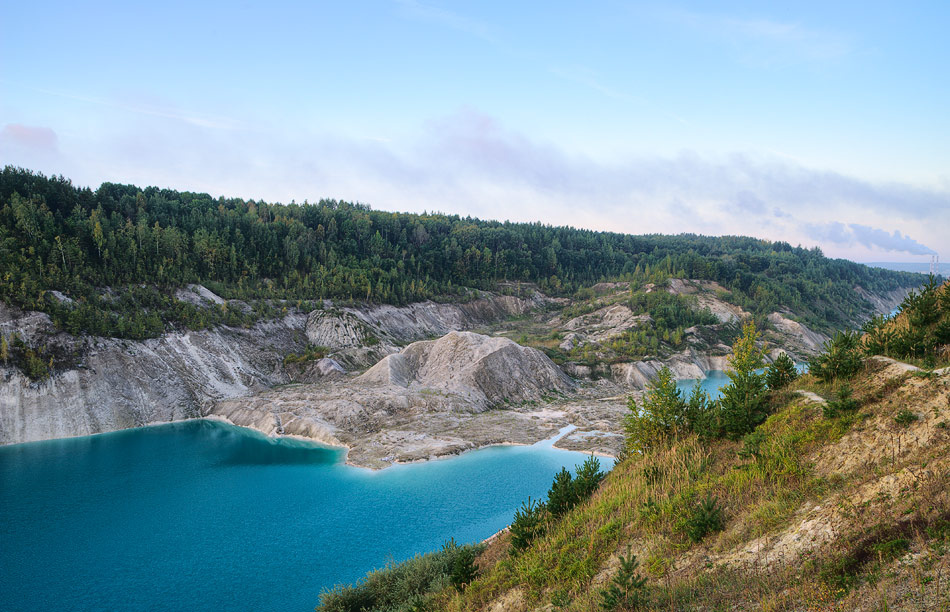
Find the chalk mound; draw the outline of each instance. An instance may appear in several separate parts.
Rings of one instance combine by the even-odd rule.
[[[374,386],[383,385],[412,390],[428,390],[462,396],[483,408],[493,407],[504,403],[516,403],[539,400],[556,392],[568,392],[573,386],[572,381],[545,355],[536,349],[521,346],[507,338],[490,337],[470,332],[453,331],[436,340],[415,342],[398,353],[387,356],[354,381],[358,385]]]

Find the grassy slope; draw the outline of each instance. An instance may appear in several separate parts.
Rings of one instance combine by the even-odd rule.
[[[483,575],[461,595],[444,592],[437,607],[452,610],[534,610],[556,602],[554,609],[590,610],[599,608],[599,590],[617,569],[617,555],[629,549],[639,557],[654,609],[766,609],[773,610],[866,609],[950,609],[947,581],[950,504],[950,456],[946,453],[950,415],[950,373],[923,375],[874,359],[852,383],[861,408],[840,418],[826,419],[819,404],[792,392],[777,400],[776,413],[760,427],[765,439],[756,457],[739,457],[743,444],[723,441],[706,444],[691,436],[656,456],[634,458],[618,465],[592,499],[568,515],[543,538],[517,557],[509,556],[504,537],[492,544],[483,556]],[[686,520],[707,494],[717,498],[726,518],[725,530],[693,544],[685,534]],[[795,386],[829,397],[833,390],[806,378]],[[900,426],[894,416],[909,409],[918,419]]]

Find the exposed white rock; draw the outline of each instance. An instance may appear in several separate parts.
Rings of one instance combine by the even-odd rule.
[[[528,299],[487,294],[466,304],[437,304],[430,301],[403,307],[381,306],[316,311],[310,315],[294,314],[245,329],[225,328],[169,334],[142,342],[100,337],[73,337],[56,330],[46,314],[13,310],[0,304],[0,332],[7,336],[15,332],[30,343],[59,346],[62,351],[79,355],[79,363],[74,369],[56,371],[48,381],[32,382],[12,367],[0,367],[0,444],[89,434],[205,415],[214,403],[226,399],[258,393],[272,386],[292,382],[281,360],[290,352],[301,353],[308,341],[338,350],[326,359],[289,368],[299,380],[332,381],[346,377],[344,365],[364,367],[399,349],[394,343],[424,338],[453,326],[467,328],[526,311],[548,300],[536,292]],[[191,285],[177,292],[177,298],[206,308],[226,302],[201,285]],[[298,421],[289,427],[304,435],[324,439],[331,431],[319,422]],[[258,429],[276,432],[281,428],[264,426],[274,418],[263,418]],[[391,409],[407,406],[406,398],[392,398]],[[242,308],[248,305],[230,300],[228,307]],[[341,414],[355,415],[360,410],[348,412],[341,403]]]
[[[226,300],[215,294],[204,286],[195,284],[188,284],[185,288],[177,290],[175,294],[176,299],[198,306],[220,305],[226,303]]]
[[[536,292],[531,298],[527,299],[511,296],[486,294],[482,297],[468,302],[455,304],[443,304],[427,301],[402,306],[382,305],[373,306],[363,309],[346,309],[378,332],[380,336],[398,343],[405,343],[444,335],[451,331],[468,330],[478,325],[501,320],[513,315],[520,315],[552,301]]]
[[[574,332],[570,332],[564,336],[563,341],[559,344],[559,348],[564,351],[570,351],[579,346],[582,345],[585,339],[582,335]]]
[[[538,350],[521,346],[507,338],[486,336],[469,332],[453,332],[437,340],[415,342],[397,354],[387,356],[361,376],[355,379],[354,384],[367,385],[391,385],[408,389],[428,389],[470,398],[476,408],[485,409],[502,402],[522,402],[536,400],[554,391],[565,392],[571,389],[573,383],[551,360]]]
[[[520,346],[509,339],[466,332],[452,332],[437,340],[415,342],[398,353],[387,356],[362,375],[349,380],[313,385],[297,385],[272,391],[249,398],[219,402],[214,412],[237,424],[255,427],[267,433],[288,433],[306,435],[301,425],[325,438],[332,436],[350,447],[350,461],[375,467],[388,460],[409,461],[504,441],[534,442],[547,436],[564,424],[552,414],[535,412],[522,416],[520,412],[492,408],[518,408],[572,391],[573,382],[539,350]]]
[[[786,337],[787,342],[782,344],[793,343],[803,352],[807,354],[813,354],[821,351],[823,343],[827,340],[827,337],[810,329],[798,322],[790,319],[777,311],[768,315],[768,321],[775,327],[778,332]]]
[[[686,351],[676,354],[664,361],[656,360],[649,360],[615,364],[611,366],[611,376],[617,382],[625,386],[637,389],[644,389],[649,381],[665,366],[670,368],[675,379],[679,380],[696,379],[704,379],[708,370],[723,370],[727,368],[728,360],[728,355],[712,355]]]
[[[82,356],[83,362],[74,369],[57,372],[47,381],[33,382],[12,367],[0,367],[0,443],[4,444],[89,434],[201,416],[218,400],[258,392],[276,384],[289,382],[281,366],[282,356],[304,344],[302,315],[291,315],[276,321],[263,322],[250,329],[222,328],[171,334],[142,342],[96,337],[75,338],[55,331],[45,315],[3,309],[0,313],[4,334],[14,329],[22,336],[36,342],[57,344]]]
[[[585,338],[589,341],[600,343],[606,342],[622,334],[629,329],[650,321],[651,317],[646,314],[636,314],[627,306],[623,304],[614,304],[600,309],[594,312],[574,318],[564,324],[564,329],[574,332],[583,332]]]
[[[66,295],[59,291],[49,291],[49,294],[55,298],[58,301],[63,304],[70,304],[74,303],[74,300]]]
[[[350,367],[359,369],[371,366],[387,355],[397,352],[401,346],[414,341],[443,336],[451,331],[464,330],[504,319],[513,315],[520,315],[552,301],[536,291],[529,299],[486,293],[470,302],[441,304],[429,300],[402,306],[384,305],[372,305],[364,307],[329,308],[312,312],[307,321],[307,335],[312,344],[331,348],[333,357]]]
[[[327,347],[336,350],[358,347],[363,347],[373,335],[371,331],[359,318],[348,312],[332,310],[315,310],[309,314],[306,326],[306,334],[311,344]]]

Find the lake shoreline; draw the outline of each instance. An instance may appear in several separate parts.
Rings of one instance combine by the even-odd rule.
[[[64,440],[111,435],[143,429],[185,423],[204,421],[219,423],[257,434],[266,440],[274,442],[289,441],[298,441],[317,448],[340,451],[344,453],[343,464],[350,467],[376,472],[397,466],[417,465],[456,458],[471,452],[494,447],[529,447],[551,441],[550,447],[558,451],[579,453],[616,460],[616,456],[598,451],[583,451],[557,446],[558,442],[566,438],[576,427],[568,424],[553,436],[539,439],[531,443],[512,441],[503,441],[474,446],[458,452],[449,452],[409,461],[392,461],[384,466],[376,466],[362,465],[349,459],[350,446],[343,443],[334,443],[296,434],[280,434],[274,435],[252,425],[243,425],[235,423],[225,416],[217,414],[211,414],[200,417],[151,422],[133,427],[103,432],[88,433],[44,440],[38,440],[0,445],[1,449]]]

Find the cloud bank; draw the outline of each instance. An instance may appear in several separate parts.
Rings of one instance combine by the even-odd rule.
[[[105,180],[206,191],[212,194],[285,201],[330,197],[364,202],[381,209],[419,212],[426,210],[514,221],[534,221],[632,233],[744,234],[823,248],[827,254],[865,260],[928,255],[945,244],[950,224],[950,190],[895,183],[877,183],[826,170],[811,169],[773,156],[748,153],[712,156],[686,151],[671,157],[630,156],[622,159],[603,160],[576,154],[510,129],[494,117],[469,109],[428,122],[414,137],[393,141],[312,133],[281,134],[261,124],[255,129],[216,130],[170,117],[152,118],[122,127],[93,145],[61,141],[62,156],[31,167],[72,177],[77,182],[94,186]],[[42,135],[18,136],[18,129],[4,129],[2,138],[44,141]]]

